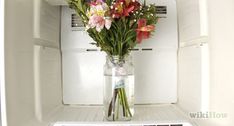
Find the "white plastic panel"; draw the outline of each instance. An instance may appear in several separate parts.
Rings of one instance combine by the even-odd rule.
[[[152,51],[148,51],[134,52],[133,55],[134,62],[135,68],[135,96],[136,104],[161,103],[175,103],[177,100],[177,51],[169,48],[168,49],[162,48],[164,49],[156,48]]]
[[[196,111],[200,111],[201,103],[201,65],[202,67],[201,60],[201,48],[199,47],[190,46],[192,47],[181,48],[179,54],[179,104],[182,105],[183,109],[190,111],[191,110]]]
[[[178,0],[178,9],[179,23],[180,37],[180,41],[186,41],[200,37],[200,20],[199,5],[199,1],[197,0]]]
[[[207,111],[209,104],[209,60],[208,51],[209,53],[207,42],[208,44],[208,39],[207,24],[208,26],[207,17],[207,9],[206,0],[177,0],[178,10],[179,27],[180,45],[179,57],[178,62],[179,66],[178,70],[179,72],[178,90],[179,104],[181,108],[188,112],[201,111]]]
[[[103,88],[103,65],[105,62],[105,58],[104,53],[98,52],[80,52],[72,50],[68,51],[63,51],[63,87],[63,102],[66,104],[102,104]]]
[[[195,39],[198,39],[203,36],[207,36],[208,35],[207,30],[207,13],[206,0],[177,0],[178,10],[179,25],[180,35],[179,33],[180,38],[180,42],[185,43]]]
[[[167,6],[167,13],[166,18],[160,18],[156,31],[149,40],[147,40],[137,47],[141,50],[143,48],[149,48],[153,51],[144,51],[134,52],[133,56],[136,72],[135,87],[135,99],[137,104],[158,103],[173,103],[177,101],[177,54],[178,40],[177,33],[176,2],[173,0],[157,0],[156,4],[160,6]],[[102,98],[103,71],[103,67],[105,60],[105,54],[97,51],[93,52],[87,51],[85,50],[96,47],[88,43],[94,42],[85,31],[74,31],[71,26],[71,14],[75,12],[67,7],[62,7],[61,45],[63,58],[63,98],[65,104],[102,104]],[[152,0],[150,2],[156,2]]]
[[[62,104],[62,93],[61,86],[62,88],[61,79],[61,62],[60,51],[57,49],[39,46],[34,46],[34,80],[35,88],[34,92],[35,98],[35,110],[37,118],[41,120],[43,119],[43,115],[47,114],[49,112],[60,104]]]
[[[60,7],[52,6],[51,6],[46,2],[43,0],[35,0],[34,3],[34,22],[33,31],[34,29],[33,37],[37,39],[42,43],[47,43],[47,44],[59,47],[59,41],[60,35],[58,31],[60,31]]]
[[[5,2],[4,6],[5,11],[5,15],[3,19],[4,21],[5,19],[4,40],[5,66],[5,84],[6,110],[2,110],[5,111],[7,117],[2,118],[8,120],[2,120],[9,126],[23,126],[25,122],[34,117],[34,100],[33,79],[33,42],[32,35],[33,37],[32,18],[33,12],[32,0],[26,0],[22,1],[14,0],[4,0]]]
[[[201,111],[208,111],[209,105],[209,96],[210,92],[209,91],[210,87],[209,82],[209,52],[208,44],[205,44],[201,46],[193,46],[181,48],[179,54],[179,94],[178,92],[179,98],[179,104],[182,108],[188,112]]]

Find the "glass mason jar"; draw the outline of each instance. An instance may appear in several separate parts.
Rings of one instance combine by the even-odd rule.
[[[106,59],[106,63],[104,66],[104,116],[106,120],[113,121],[126,121],[131,120],[134,114],[134,69],[131,56],[126,56],[123,58],[118,57],[120,56],[107,56]]]

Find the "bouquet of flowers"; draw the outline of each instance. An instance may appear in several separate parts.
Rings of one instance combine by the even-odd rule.
[[[108,54],[106,55],[114,56],[112,55],[123,57],[129,53],[131,49],[135,47],[136,45],[141,43],[143,39],[149,38],[151,34],[155,29],[155,25],[157,22],[158,18],[156,15],[156,6],[152,4],[147,6],[145,0],[142,4],[136,0],[67,0],[70,7],[74,9],[81,18],[86,28],[89,35],[96,43],[90,43],[102,48],[100,49]]]
[[[125,56],[129,54],[131,50],[138,44],[142,43],[142,40],[149,38],[151,34],[155,29],[155,25],[159,19],[156,15],[156,6],[152,4],[150,5],[146,5],[146,2],[141,3],[136,0],[67,0],[70,7],[74,9],[83,22],[90,37],[95,41],[93,44],[101,48],[102,51],[105,51],[108,56],[118,57],[123,60]],[[126,118],[132,117],[133,114],[130,109],[127,96],[124,88],[125,82],[125,77],[120,77],[119,81],[114,85],[123,85],[115,87],[113,95],[109,104],[107,114],[108,118],[113,117],[112,121],[113,120],[119,120],[119,110],[120,112],[119,106],[122,106],[121,110],[123,111],[122,116]],[[116,68],[111,71],[115,70],[121,75],[125,73],[121,64],[119,67],[114,67]],[[114,63],[114,66],[118,66],[118,64]],[[117,109],[114,108],[117,106]]]

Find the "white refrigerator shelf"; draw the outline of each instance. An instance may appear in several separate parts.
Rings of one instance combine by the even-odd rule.
[[[176,105],[170,104],[164,104],[162,105],[136,105],[135,108],[135,114],[132,120],[131,121],[121,122],[113,122],[105,121],[103,118],[102,106],[66,106],[62,107],[60,111],[56,113],[55,112],[52,123],[50,123],[50,126],[196,126],[188,116],[179,109]]]

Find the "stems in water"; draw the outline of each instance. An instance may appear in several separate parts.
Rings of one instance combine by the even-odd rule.
[[[126,94],[125,88],[118,88],[114,90],[113,96],[109,105],[108,113],[108,117],[113,116],[113,121],[117,120],[122,117],[124,118],[125,117],[132,117],[132,114],[129,107],[128,100]],[[120,110],[121,111],[120,107],[122,107],[122,111],[123,111],[121,114]],[[124,115],[119,115],[122,114],[123,114]]]

